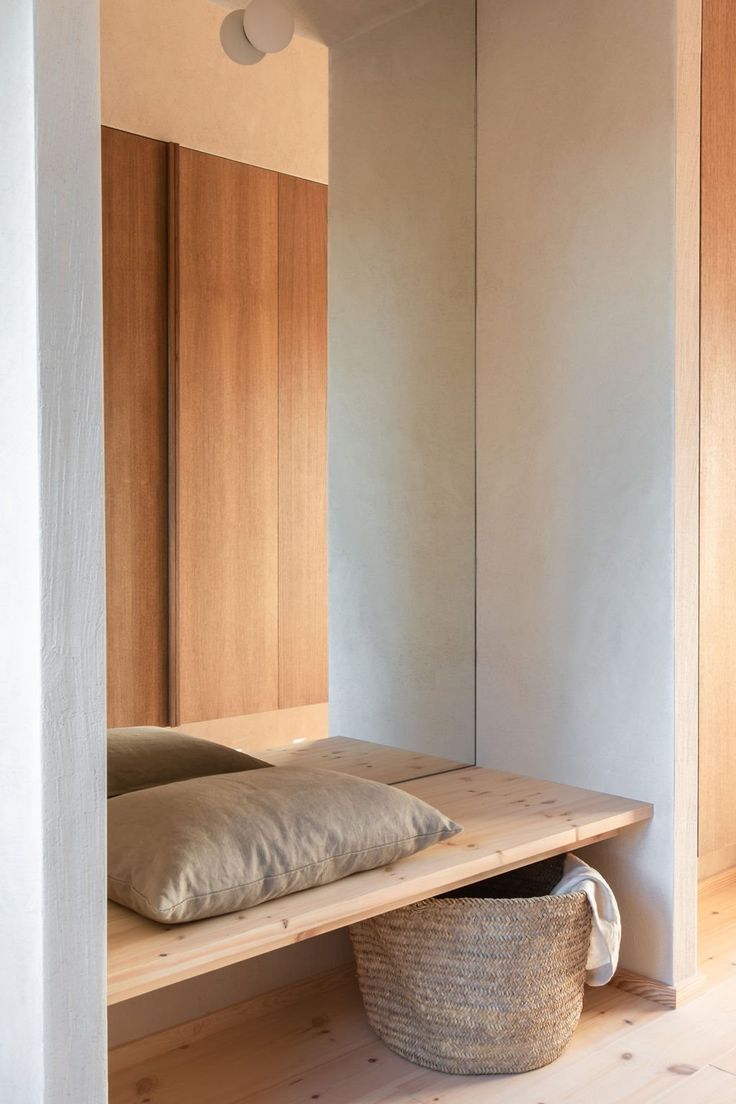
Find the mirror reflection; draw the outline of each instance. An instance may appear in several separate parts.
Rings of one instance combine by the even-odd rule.
[[[120,78],[121,57],[103,48],[103,88],[109,88],[102,139],[108,610],[108,722],[111,728],[170,727],[281,765],[326,766],[392,783],[474,760],[474,3],[433,0],[411,10],[389,5],[379,26],[355,4],[338,15],[314,1],[294,5],[297,35],[286,50],[256,58],[264,109],[274,117],[270,140],[249,144],[242,121],[219,95],[214,129],[198,94],[171,75],[179,106],[163,137],[156,106]],[[224,39],[216,73],[224,94],[254,64]],[[314,76],[329,44],[330,97]],[[283,66],[297,58],[309,79],[285,81]]]

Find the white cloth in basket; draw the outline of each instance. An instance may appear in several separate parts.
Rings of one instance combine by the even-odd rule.
[[[600,873],[573,854],[567,854],[562,878],[552,891],[552,895],[558,895],[585,892],[590,902],[592,913],[592,926],[589,950],[586,965],[586,983],[591,986],[604,986],[611,980],[618,964],[621,935],[621,919],[617,903],[612,890]]]

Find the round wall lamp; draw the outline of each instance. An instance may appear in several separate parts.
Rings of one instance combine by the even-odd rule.
[[[252,0],[247,8],[230,12],[225,18],[221,26],[220,37],[222,46],[228,56],[238,64],[247,65],[257,64],[267,53],[277,53],[288,47],[294,35],[295,25],[294,18],[288,7],[280,0]]]

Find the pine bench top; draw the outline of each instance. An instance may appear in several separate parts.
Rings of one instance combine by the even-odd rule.
[[[469,883],[614,836],[629,826],[652,818],[651,804],[479,767],[456,767],[399,783],[401,788],[431,803],[465,827],[459,836],[384,868],[359,873],[334,883],[302,891],[240,912],[179,925],[162,926],[115,904],[109,903],[108,966],[108,1004],[113,1004],[248,959]],[[371,777],[379,777],[380,744],[366,751],[365,745],[355,749],[355,761],[368,754]],[[306,750],[300,761],[304,765],[315,766]]]

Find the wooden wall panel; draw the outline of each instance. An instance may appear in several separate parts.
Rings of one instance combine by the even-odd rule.
[[[278,707],[278,177],[275,173],[181,148],[176,156],[175,199],[170,215],[177,234],[173,252],[176,297],[175,385],[172,410],[175,427],[174,468],[176,475],[173,528],[176,574],[172,604],[172,638],[176,640],[173,705],[177,723],[269,710]]]
[[[701,459],[700,712],[700,855],[736,845],[736,628],[736,65],[736,6],[732,0],[705,0],[703,11],[701,275]]]
[[[112,726],[168,723],[167,481],[167,337],[166,144],[120,131],[102,128],[102,154],[104,341],[108,723]]]
[[[327,701],[327,294],[327,188],[323,185],[282,175],[279,179],[279,575],[279,707],[285,708]]]

